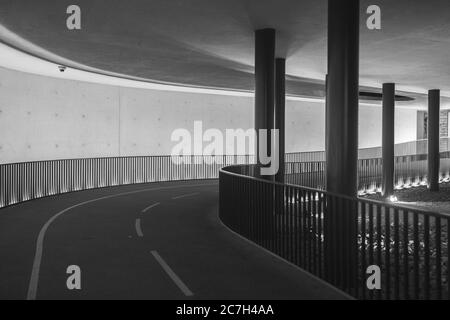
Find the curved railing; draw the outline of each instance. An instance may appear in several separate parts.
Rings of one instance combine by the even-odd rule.
[[[396,189],[400,189],[419,186],[427,184],[427,154],[415,154],[413,155],[396,156],[394,160],[394,181]],[[326,162],[322,161],[314,162],[287,162],[285,165],[286,182],[292,184],[324,190],[326,183]],[[371,159],[358,159],[358,190],[360,195],[376,193],[381,191],[382,179],[382,158],[375,158]],[[440,156],[440,183],[450,182],[450,152],[442,152]]]
[[[395,156],[404,156],[420,154],[427,154],[428,140],[418,140],[409,142],[401,143],[395,145]],[[286,162],[319,162],[326,161],[325,151],[314,151],[310,152],[306,152],[286,153]],[[382,147],[362,148],[358,150],[358,159],[362,160],[367,159],[374,159],[382,157]],[[440,152],[450,152],[450,138],[440,138]]]
[[[254,156],[182,156],[178,157],[164,156],[150,156],[148,157],[125,157],[58,160],[7,164],[0,165],[0,208],[29,200],[70,192],[98,188],[143,183],[188,180],[217,179],[220,168],[227,165],[252,163]]]
[[[233,166],[220,170],[220,218],[232,230],[353,296],[362,299],[449,299],[450,279],[448,260],[450,253],[448,238],[450,231],[450,217],[446,215],[380,202],[342,196],[315,189],[287,184],[282,184],[252,177],[253,168],[246,166]],[[370,266],[380,267],[380,290],[373,290],[367,286],[368,271],[373,272]],[[369,281],[370,285],[377,284]]]
[[[217,179],[219,175],[219,169],[225,166],[236,164],[249,164],[254,162],[254,156],[185,156],[175,157],[167,156],[123,157],[57,160],[4,164],[0,165],[0,208],[32,199],[75,191],[98,188],[132,184],[154,182],[207,179]],[[326,163],[320,159],[324,158],[324,152],[300,152],[286,154],[285,175],[285,182],[320,189],[325,189],[325,177]],[[397,188],[426,184],[426,154],[398,155],[395,161],[395,180]],[[371,193],[380,191],[381,183],[382,162],[380,158],[360,159],[358,163],[359,183],[359,194]],[[441,182],[450,181],[450,151],[441,153]],[[413,150],[422,151],[426,149],[426,140],[396,145],[397,154]],[[382,148],[360,149],[360,156],[376,155]],[[447,150],[449,139],[445,138],[441,140],[441,150]]]
[[[300,185],[310,185],[314,188],[279,184],[253,178],[253,156],[186,156],[182,157],[154,156],[43,161],[0,165],[0,207],[52,195],[81,190],[140,183],[202,179],[216,179],[220,176],[220,215],[224,222],[237,232],[357,297],[412,298],[448,297],[448,251],[449,218],[444,215],[361,199],[353,199],[327,193],[317,188],[324,188],[326,163],[322,161],[302,162],[291,162],[286,164],[286,181],[295,178]],[[423,181],[426,177],[426,154],[396,157],[396,176],[399,181]],[[367,185],[379,183],[381,168],[381,159],[361,159],[359,166],[360,177]],[[383,290],[374,292],[364,288],[365,267],[374,263],[384,269]],[[450,152],[444,152],[441,156],[441,174],[443,181],[448,180],[450,165]]]
[[[219,175],[219,169],[225,166],[236,164],[250,164],[254,162],[254,156],[186,156],[174,158],[170,156],[155,156],[151,157],[130,157],[60,160],[8,164],[0,165],[0,208],[25,201],[58,194],[89,189],[142,183],[185,180],[217,179]],[[313,162],[285,162],[285,179],[287,183],[324,190],[326,183],[326,164],[323,160]],[[422,185],[427,183],[427,155],[412,155],[410,156],[398,156],[395,160],[395,180],[397,189]],[[359,191],[360,195],[379,192],[381,188],[382,159],[362,159],[358,160]],[[440,182],[450,182],[450,152],[441,153]]]

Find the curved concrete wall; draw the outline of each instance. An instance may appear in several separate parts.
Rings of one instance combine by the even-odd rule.
[[[130,156],[168,155],[175,143],[170,140],[173,129],[184,128],[193,131],[193,123],[197,120],[203,120],[204,129],[215,128],[223,130],[240,128],[247,129],[253,127],[253,98],[127,88],[45,77],[0,68],[0,163],[79,158]],[[324,150],[324,117],[325,109],[323,103],[288,101],[286,110],[287,152]],[[360,114],[360,147],[378,146],[381,142],[381,109],[377,107],[368,107],[362,106]],[[416,110],[398,109],[397,143],[416,140]]]

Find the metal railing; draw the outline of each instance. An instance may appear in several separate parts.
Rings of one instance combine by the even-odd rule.
[[[285,185],[252,178],[254,156],[188,156],[184,157],[154,156],[43,161],[0,165],[0,207],[52,195],[81,190],[140,183],[218,178],[220,172],[220,216],[230,228],[303,268],[317,275],[358,298],[448,298],[449,287],[448,249],[449,216],[362,199],[353,199],[331,194],[317,189],[325,186],[325,161],[299,162],[286,163],[286,181],[314,187],[310,188],[289,184]],[[426,156],[422,155],[396,157],[396,179],[404,184],[424,181],[426,177]],[[377,184],[381,170],[381,159],[363,159],[359,161],[360,182],[367,185]],[[367,265],[379,265],[383,270],[382,291],[370,291],[365,286]],[[450,164],[450,152],[441,154],[441,175],[444,180],[449,178]],[[233,167],[220,171],[223,166],[242,165]]]
[[[427,183],[427,154],[420,154],[414,155],[396,156],[394,166],[394,178],[395,188],[399,189],[424,185]],[[285,165],[286,182],[292,184],[324,190],[326,185],[326,163],[322,161],[314,162],[287,162]],[[382,158],[376,158],[372,159],[358,159],[358,189],[360,195],[379,192],[381,191],[382,179]],[[440,164],[440,182],[450,182],[450,152],[442,152]]]
[[[254,156],[184,156],[180,157],[160,156],[152,157],[130,157],[60,160],[21,163],[0,165],[0,208],[28,200],[69,192],[97,188],[141,183],[185,180],[212,179],[218,179],[219,169],[225,166],[236,164],[249,164],[254,163]],[[285,179],[287,183],[319,189],[325,189],[326,183],[326,165],[325,161],[297,162],[291,162],[285,163]],[[395,160],[395,180],[397,189],[405,187],[424,185],[427,180],[427,155],[411,155],[409,156],[397,156]],[[360,195],[380,191],[381,185],[382,159],[362,159],[358,160],[359,186]],[[441,182],[450,182],[450,152],[443,152],[441,156]],[[302,153],[292,154],[290,160],[302,157]]]
[[[420,154],[427,154],[428,140],[418,140],[409,142],[401,143],[395,145],[395,156],[404,156]],[[325,151],[315,151],[311,152],[304,152],[290,153],[286,154],[286,162],[319,162],[326,161]],[[358,159],[374,159],[382,157],[382,147],[362,148],[358,150]],[[440,152],[450,152],[450,138],[440,138]]]
[[[178,157],[164,156],[153,156],[151,157],[129,157],[59,160],[8,164],[0,165],[0,208],[29,200],[70,192],[98,188],[142,183],[185,180],[217,179],[220,167],[236,164],[251,164],[254,156],[182,156]]]
[[[254,156],[185,156],[173,158],[169,156],[96,158],[86,159],[56,160],[7,164],[0,165],[0,208],[28,200],[69,192],[97,188],[151,182],[204,179],[217,179],[220,167],[236,164],[249,164],[254,162]],[[325,189],[325,174],[326,166],[324,152],[302,152],[286,154],[285,181],[289,183],[314,188]],[[397,188],[419,185],[426,183],[426,155],[414,154],[397,156],[395,167],[395,179]],[[381,154],[381,148],[369,148],[359,150],[360,158],[358,165],[360,194],[370,193],[379,191],[381,186],[381,178],[382,162],[380,158],[363,158],[372,155]],[[422,140],[396,145],[396,154],[415,151],[425,151],[427,146],[427,140]],[[441,153],[441,181],[450,181],[450,151]],[[441,138],[441,151],[449,149],[449,138]]]
[[[220,173],[220,217],[225,224],[239,234],[326,281],[356,298],[363,299],[449,299],[450,283],[448,260],[450,253],[448,238],[450,231],[450,216],[386,203],[347,197],[309,188],[272,182],[247,175],[252,170],[245,166],[235,166],[222,169]],[[367,270],[368,266],[378,266],[381,270],[381,290],[370,290],[367,284],[368,277]]]
[[[319,161],[317,162],[289,162],[285,163],[285,182],[292,184],[324,190],[326,187],[326,161]]]

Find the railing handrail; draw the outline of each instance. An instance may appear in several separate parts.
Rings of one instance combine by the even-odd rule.
[[[434,217],[445,218],[450,216],[450,214],[441,213],[422,209],[415,207],[402,205],[393,202],[389,203],[378,200],[361,198],[362,197],[351,197],[349,196],[309,187],[302,186],[286,183],[282,183],[278,182],[237,173],[233,172],[227,171],[227,169],[236,168],[241,168],[248,165],[234,165],[221,168],[219,172],[229,175],[237,177],[260,182],[277,186],[286,186],[301,189],[307,191],[315,192],[319,192],[325,195],[329,196],[338,197],[343,199],[352,201],[357,200],[365,203],[374,205],[374,204],[393,207],[393,209],[404,210],[412,211],[420,214],[424,214],[429,215]]]
[[[450,215],[438,213],[393,203],[347,196],[307,187],[282,183],[258,177],[244,165],[221,168],[219,180],[221,194],[219,206],[219,216],[226,225],[244,237],[305,270],[319,277],[356,298],[367,299],[449,299],[450,285],[448,281],[450,272],[447,261],[450,256],[450,248],[447,240],[450,233]],[[367,282],[370,266],[377,266],[382,274],[378,281],[380,285],[375,291]]]
[[[7,165],[31,164],[36,163],[56,162],[71,161],[79,161],[97,159],[95,160],[118,159],[143,158],[178,158],[201,157],[252,157],[255,155],[247,155],[241,154],[243,155],[183,155],[179,156],[165,155],[149,155],[127,156],[109,156],[97,157],[75,158],[51,159],[30,161],[18,162],[14,162],[0,163],[0,166]],[[286,163],[326,163],[326,160],[312,160],[310,161],[286,161]],[[394,158],[407,157],[427,155],[428,154],[421,153],[420,154],[416,154],[398,155]],[[381,159],[381,157],[374,157],[376,158],[371,158],[357,159],[360,160],[374,160]],[[286,153],[286,155],[304,154],[309,152],[297,152],[295,153]],[[449,153],[450,151],[442,151],[441,154],[445,153]]]
[[[121,155],[115,156],[87,157],[70,158],[54,159],[49,159],[28,161],[10,162],[0,163],[0,165],[10,165],[25,164],[45,162],[56,161],[74,161],[92,159],[118,159],[137,158],[160,157],[204,157],[207,155],[179,155],[175,156],[169,155],[147,155],[125,156]],[[303,155],[319,153],[325,154],[325,150],[317,150],[315,151],[307,151],[287,152],[286,154],[287,156],[298,155]],[[256,155],[246,154],[239,154],[231,155],[223,154],[221,155],[209,155],[207,156],[220,157],[251,157]],[[427,142],[427,138],[419,140],[404,142],[395,145],[396,147],[404,145],[418,143],[423,142]],[[382,148],[380,145],[375,147],[359,148],[358,151],[364,151],[374,149],[378,149]],[[418,154],[395,155],[397,157],[420,155],[425,155],[422,153]],[[441,137],[440,140],[450,140],[450,137]],[[323,160],[319,160],[317,161],[302,161],[305,162],[326,162]],[[359,160],[377,159],[381,157],[377,157],[375,158],[365,158]],[[440,152],[450,152],[450,150],[445,151]],[[292,161],[288,163],[295,162],[296,161]]]
[[[94,159],[96,160],[119,159],[142,158],[181,158],[186,157],[184,158],[195,157],[252,157],[255,155],[140,155],[136,156],[108,156],[96,157],[74,158],[50,159],[19,162],[14,162],[0,163],[0,166],[7,165],[12,165],[29,164],[50,162],[65,161],[77,161],[90,160]]]
[[[414,140],[395,144],[395,147],[397,147],[415,143],[427,142],[429,140],[427,139],[417,139],[419,140]],[[326,151],[324,150],[311,150],[313,151],[295,152],[291,152],[285,153],[290,155],[292,154],[303,153],[322,153]],[[372,147],[358,148],[359,151],[364,151],[374,149],[378,149],[383,147],[381,146],[376,146]],[[440,140],[450,140],[450,137],[440,137]]]

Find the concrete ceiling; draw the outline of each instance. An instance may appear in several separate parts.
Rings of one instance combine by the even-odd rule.
[[[61,57],[66,65],[77,67],[84,66],[140,79],[189,85],[253,91],[254,29],[270,27],[277,29],[277,56],[286,57],[288,78],[287,88],[288,94],[309,97],[323,97],[323,82],[326,72],[326,40],[327,0],[76,0],[0,0],[0,24],[11,33],[0,33],[3,42],[24,51],[52,60],[45,52]],[[415,97],[415,102],[403,102],[404,105],[422,108],[426,106],[426,90],[440,87],[444,96],[450,97],[450,1],[446,0],[361,0],[361,84],[366,90],[375,91],[385,82],[397,82],[400,93]],[[382,31],[370,31],[365,27],[366,9],[371,4],[378,4],[382,10]],[[66,7],[75,3],[82,8],[82,31],[69,31],[66,27]],[[443,106],[450,109],[450,99],[443,98]],[[40,51],[30,44],[40,47],[47,51]]]

